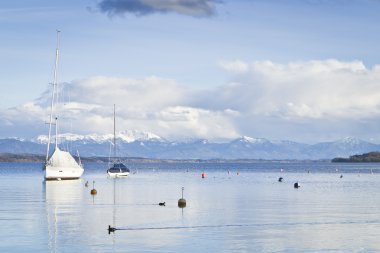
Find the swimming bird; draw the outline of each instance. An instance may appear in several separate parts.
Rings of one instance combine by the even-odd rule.
[[[112,227],[109,225],[108,231],[110,235],[111,232],[115,232],[116,230],[116,228]]]
[[[160,201],[159,206],[165,206],[165,202],[161,202]]]
[[[278,182],[283,182],[283,178],[281,177],[279,177]]]
[[[298,182],[294,183],[294,188],[298,189],[300,186]]]

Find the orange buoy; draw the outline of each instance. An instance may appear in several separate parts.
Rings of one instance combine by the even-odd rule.
[[[97,191],[94,187],[95,181],[93,181],[93,189],[90,191],[91,195],[96,195],[97,193]]]
[[[201,174],[202,178],[205,178],[206,176],[206,174],[204,172]]]

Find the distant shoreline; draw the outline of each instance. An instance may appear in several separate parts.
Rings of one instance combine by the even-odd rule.
[[[359,155],[355,155],[351,156],[348,158],[342,158],[340,157],[332,159],[332,161],[330,162],[337,163],[379,163],[380,161],[380,152],[368,152],[370,153],[366,153]]]
[[[280,160],[276,159],[271,160],[259,159],[164,159],[154,158],[132,157],[121,157],[122,161],[133,163],[258,163],[263,162],[267,163],[270,162],[283,163],[302,162],[306,163],[325,162],[330,162],[330,159],[312,160],[300,160],[290,159],[288,160],[284,159]],[[43,163],[45,160],[45,156],[40,154],[22,154],[4,153],[0,153],[0,163]],[[88,162],[103,163],[107,163],[109,159],[108,157],[80,157],[81,161],[85,163]]]

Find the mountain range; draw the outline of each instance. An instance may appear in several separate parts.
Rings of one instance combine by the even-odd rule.
[[[270,160],[285,159],[308,160],[331,159],[337,157],[347,157],[357,154],[380,150],[380,145],[349,137],[339,140],[331,142],[325,142],[314,144],[307,144],[288,141],[272,141],[262,138],[255,138],[244,136],[228,142],[220,143],[210,142],[205,139],[199,139],[175,142],[166,140],[152,133],[147,133],[136,131],[125,131],[118,134],[117,143],[117,155],[124,157],[139,157],[161,159],[263,159]],[[62,134],[59,139],[61,148],[72,151],[76,155],[77,149],[82,157],[92,157],[96,156],[107,157],[111,155],[113,135],[82,135]],[[39,136],[29,140],[13,138],[0,139],[0,153],[25,154],[45,154],[46,150],[47,136]]]

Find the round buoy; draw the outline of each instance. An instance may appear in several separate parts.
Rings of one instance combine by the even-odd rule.
[[[204,178],[206,177],[206,173],[203,172],[201,175],[203,179]]]
[[[90,195],[96,195],[97,193],[97,191],[94,187],[95,181],[93,181],[93,188],[90,193],[92,194]]]
[[[186,200],[182,198],[178,200],[178,207],[182,208],[186,207]]]

